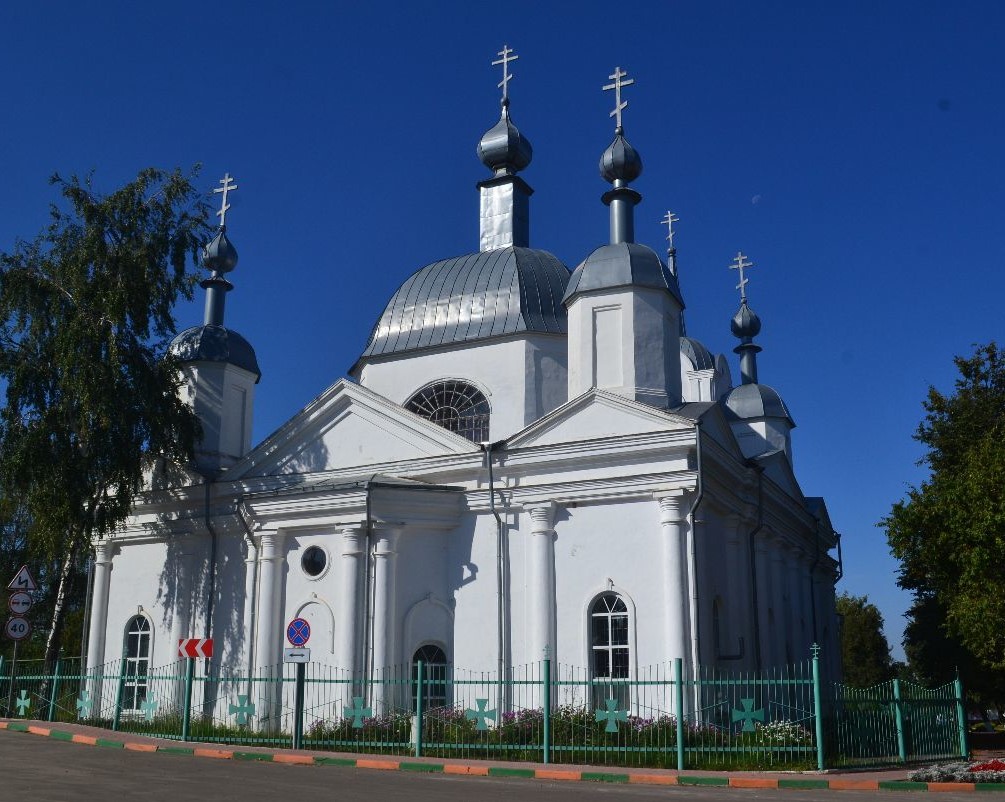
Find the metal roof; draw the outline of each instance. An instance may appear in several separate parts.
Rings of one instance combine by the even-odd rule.
[[[792,427],[796,426],[778,392],[766,385],[751,383],[746,383],[734,388],[722,399],[728,416],[741,419],[749,419],[769,417],[782,418],[787,420]]]
[[[684,306],[676,278],[669,272],[658,255],[648,247],[637,243],[621,242],[602,246],[593,251],[576,269],[569,280],[563,301],[567,304],[579,293],[625,286],[640,286],[667,290]]]
[[[715,359],[709,350],[699,341],[693,338],[685,336],[680,336],[680,352],[684,356],[691,362],[693,370],[706,370],[715,368]]]
[[[170,352],[183,362],[211,361],[231,364],[256,374],[256,384],[261,374],[254,349],[246,339],[236,332],[219,325],[203,325],[188,328],[175,336],[169,347]]]
[[[392,297],[373,329],[369,342],[360,359],[464,342],[470,342],[522,332],[566,333],[567,328],[566,311],[562,304],[562,296],[569,277],[569,270],[551,253],[535,249],[511,246],[504,248],[470,254],[433,263],[413,274]]]

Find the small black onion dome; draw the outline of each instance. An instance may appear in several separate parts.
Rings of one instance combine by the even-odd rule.
[[[246,370],[256,375],[256,384],[262,376],[254,349],[248,341],[237,332],[218,325],[207,324],[188,328],[175,336],[169,347],[169,352],[183,362],[224,362]]]
[[[508,102],[504,101],[500,121],[485,133],[478,143],[476,152],[481,161],[498,175],[512,174],[527,167],[531,162],[533,153],[531,144],[519,131],[510,119],[508,111]]]
[[[622,127],[617,127],[615,133],[615,138],[601,156],[599,167],[601,176],[610,183],[620,180],[627,183],[633,181],[641,174],[643,167],[641,158],[638,152],[624,137]]]
[[[796,427],[784,402],[778,393],[770,386],[752,383],[739,385],[728,392],[722,401],[727,413],[727,417],[735,419],[747,420],[761,418],[780,418],[786,420],[791,427]]]
[[[749,307],[745,298],[741,303],[740,308],[734,317],[731,322],[731,330],[734,336],[738,338],[753,338],[761,331],[761,322],[759,318]]]
[[[216,273],[226,273],[231,271],[235,268],[238,261],[238,254],[235,248],[225,234],[225,230],[221,227],[219,231],[212,241],[203,248],[201,261],[204,267]]]

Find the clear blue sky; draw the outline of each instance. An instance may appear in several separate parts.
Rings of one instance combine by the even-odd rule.
[[[845,590],[877,602],[897,652],[908,598],[895,587],[896,565],[876,524],[921,474],[913,435],[927,386],[952,387],[952,357],[999,335],[1002,287],[1005,154],[1002,78],[1005,5],[997,2],[891,2],[415,3],[194,3],[6,3],[0,11],[0,80],[5,107],[0,133],[0,250],[39,231],[46,222],[50,173],[94,173],[99,188],[113,189],[144,167],[204,165],[201,180],[208,192],[226,170],[238,178],[228,229],[241,255],[226,321],[254,343],[263,369],[254,422],[257,442],[341,376],[358,356],[385,301],[409,274],[430,261],[477,249],[477,181],[488,175],[474,155],[475,143],[498,116],[497,70],[488,64],[505,41],[520,54],[511,88],[513,119],[534,146],[534,162],[523,175],[534,188],[531,241],[573,267],[608,236],[597,159],[611,139],[610,94],[599,91],[617,64],[637,80],[626,92],[625,131],[644,159],[636,239],[662,250],[661,216],[670,208],[681,218],[677,242],[689,333],[736,361],[728,325],[738,300],[728,263],[739,248],[751,257],[749,299],[762,320],[760,379],[781,392],[799,426],[794,433],[794,463],[806,494],[826,496],[835,525],[844,534]],[[178,309],[179,327],[201,322],[201,301]]]

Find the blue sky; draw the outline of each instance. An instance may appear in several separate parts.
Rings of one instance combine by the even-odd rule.
[[[488,64],[505,42],[519,54],[511,89],[513,119],[534,146],[534,163],[522,174],[533,187],[531,241],[573,267],[608,236],[597,160],[612,136],[607,76],[620,64],[637,82],[626,91],[625,133],[644,159],[635,237],[661,251],[665,232],[658,223],[669,208],[680,217],[676,239],[689,334],[728,354],[738,375],[728,323],[739,302],[729,262],[740,248],[754,261],[748,288],[751,306],[762,317],[760,380],[780,391],[795,418],[794,463],[806,494],[826,496],[835,525],[844,534],[845,591],[867,595],[882,609],[897,654],[908,598],[895,587],[896,564],[876,523],[922,474],[913,440],[927,386],[952,387],[953,357],[997,336],[1000,322],[1005,118],[1001,85],[1005,5],[994,2],[925,2],[379,3],[178,3],[6,3],[0,11],[0,83],[5,110],[0,142],[0,250],[41,230],[47,218],[50,173],[94,173],[97,186],[111,190],[147,166],[203,166],[200,181],[209,192],[226,170],[238,178],[227,228],[241,255],[226,320],[255,345],[263,371],[254,417],[257,442],[349,369],[389,296],[411,273],[428,262],[477,249],[477,181],[489,175],[474,155],[476,141],[498,119],[497,69]],[[180,328],[202,321],[200,300],[177,309]]]

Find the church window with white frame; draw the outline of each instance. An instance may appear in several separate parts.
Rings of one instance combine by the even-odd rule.
[[[629,612],[624,599],[617,593],[609,592],[598,597],[591,606],[589,617],[592,701],[594,706],[603,708],[608,699],[614,699],[620,709],[627,709],[629,702],[630,654],[629,635]]]
[[[475,386],[459,380],[446,380],[430,384],[413,395],[404,405],[406,409],[475,443],[487,442],[489,438],[490,407],[487,399]]]
[[[417,649],[413,656],[412,663],[412,709],[416,710],[418,673],[418,661],[423,661],[423,706],[425,711],[446,707],[447,703],[447,684],[449,668],[445,652],[440,647],[433,644],[427,644]]]
[[[127,623],[124,650],[125,675],[122,688],[122,709],[128,711],[139,711],[147,696],[151,638],[151,626],[149,621],[144,615],[136,615]]]

